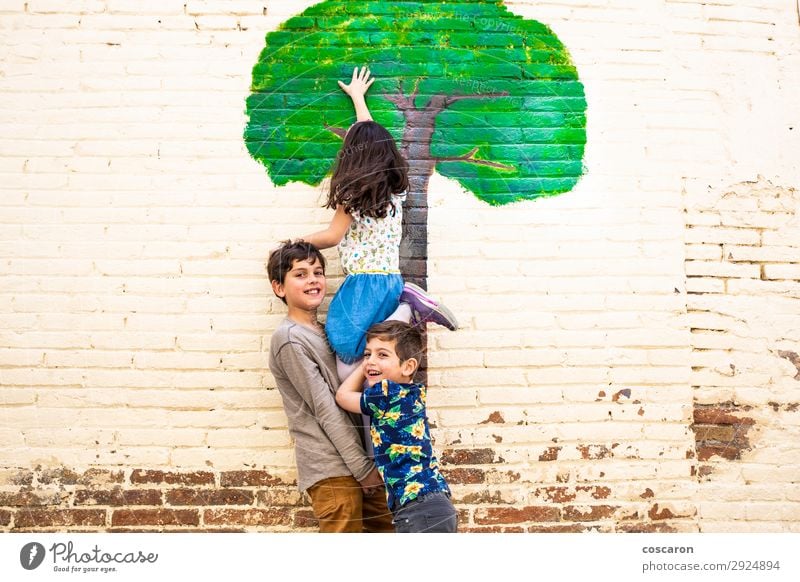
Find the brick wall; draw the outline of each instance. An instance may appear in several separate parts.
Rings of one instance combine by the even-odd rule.
[[[498,208],[490,208],[436,173],[428,188],[428,284],[459,316],[464,328],[456,333],[430,329],[429,404],[433,431],[466,531],[796,531],[800,503],[798,427],[798,263],[798,104],[800,28],[793,3],[762,0],[707,5],[701,2],[567,0],[549,3],[506,2],[513,12],[548,24],[569,49],[587,92],[586,174],[569,194]],[[271,332],[286,313],[266,282],[264,260],[277,241],[312,230],[327,220],[318,189],[294,182],[275,189],[242,141],[250,74],[268,32],[314,2],[164,2],[28,0],[0,4],[0,125],[0,528],[7,530],[314,530],[309,508],[294,487],[293,455],[281,402],[265,363]]]

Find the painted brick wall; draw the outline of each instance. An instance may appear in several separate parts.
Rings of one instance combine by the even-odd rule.
[[[490,208],[436,173],[428,188],[428,286],[458,314],[464,328],[456,333],[430,329],[429,404],[434,437],[461,513],[462,530],[483,531],[796,531],[800,509],[798,279],[798,108],[800,28],[794,3],[770,0],[706,4],[690,0],[507,2],[510,10],[549,25],[569,49],[585,87],[588,106],[586,174],[569,194],[500,208]],[[293,455],[279,396],[265,364],[270,336],[286,309],[270,292],[263,267],[269,248],[326,222],[319,189],[295,183],[276,189],[243,145],[244,103],[264,35],[314,2],[197,1],[165,2],[28,0],[0,2],[0,274],[0,528],[7,530],[314,530],[310,509],[294,487]],[[341,277],[335,255],[328,251],[335,283]]]

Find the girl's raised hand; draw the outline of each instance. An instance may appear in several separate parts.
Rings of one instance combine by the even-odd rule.
[[[349,85],[345,85],[341,80],[337,82],[344,92],[348,94],[351,98],[364,95],[375,80],[375,78],[370,79],[370,72],[365,65],[359,72],[358,66],[354,69],[351,82]]]

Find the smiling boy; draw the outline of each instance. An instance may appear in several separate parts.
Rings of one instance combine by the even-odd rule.
[[[393,532],[390,513],[387,508],[382,481],[372,459],[367,456],[357,428],[357,417],[348,414],[336,405],[334,396],[338,380],[335,357],[328,344],[322,324],[317,321],[317,311],[326,294],[325,259],[317,248],[308,242],[286,242],[269,255],[268,272],[273,291],[288,307],[288,313],[271,338],[269,366],[281,395],[290,433],[294,440],[299,490],[309,492],[315,517],[319,520],[320,532]]]
[[[417,369],[422,348],[422,337],[418,328],[400,321],[387,321],[372,326],[368,331],[363,363],[340,387],[335,401],[348,412],[361,412],[370,417],[372,443],[375,451],[375,461],[386,485],[388,505],[394,515],[395,530],[399,533],[451,533],[457,530],[456,512],[450,500],[450,490],[439,469],[437,460],[433,453],[426,410],[426,388],[421,384],[411,383]],[[368,387],[362,391],[365,377]]]

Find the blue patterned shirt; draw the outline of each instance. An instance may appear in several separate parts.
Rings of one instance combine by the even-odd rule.
[[[386,486],[389,508],[394,512],[410,501],[424,494],[437,491],[450,493],[447,483],[439,470],[438,462],[433,453],[425,405],[426,389],[422,384],[399,384],[386,379],[379,383],[365,389],[360,400],[361,411],[370,417],[370,432],[375,454],[375,462]]]

